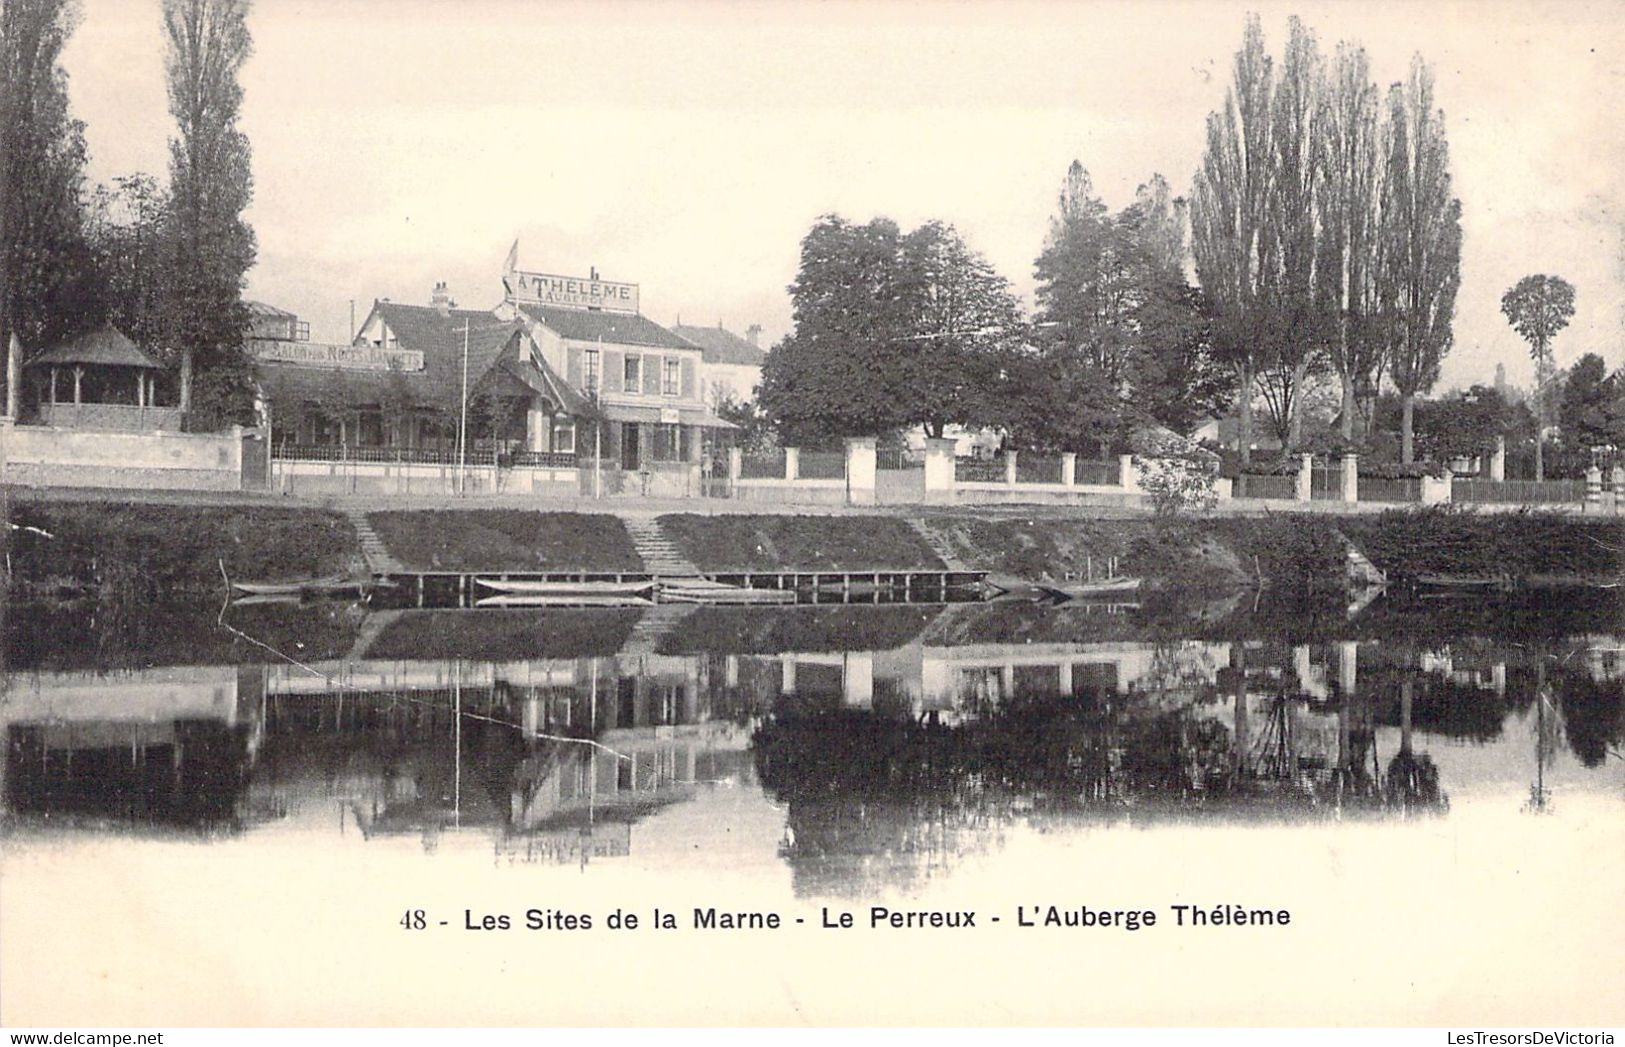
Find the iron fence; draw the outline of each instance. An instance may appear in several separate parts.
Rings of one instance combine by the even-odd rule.
[[[994,458],[959,457],[955,461],[955,477],[957,482],[1004,482],[1006,466],[1003,456]]]
[[[1583,480],[1513,480],[1499,481],[1475,479],[1455,479],[1452,484],[1452,501],[1470,504],[1554,504],[1583,502],[1587,483]]]
[[[1036,455],[1020,454],[1017,458],[1016,464],[1017,482],[1022,483],[1036,483],[1057,484],[1063,482],[1061,459]]]
[[[1421,478],[1392,478],[1361,476],[1358,481],[1357,497],[1361,502],[1409,503],[1420,502],[1422,482]]]
[[[845,452],[804,452],[799,455],[798,476],[803,479],[844,479],[846,473]]]
[[[1075,463],[1075,482],[1080,485],[1121,486],[1121,472],[1120,463],[1116,460],[1094,460],[1078,459]]]
[[[778,451],[745,455],[741,461],[741,479],[782,479],[785,474],[785,455],[782,449]]]
[[[1242,474],[1235,478],[1232,494],[1236,498],[1294,500],[1296,494],[1295,477],[1289,476]]]

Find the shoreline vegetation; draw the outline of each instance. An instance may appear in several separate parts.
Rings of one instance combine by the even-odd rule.
[[[1146,592],[1205,596],[1250,588],[1300,596],[1343,590],[1346,549],[1352,544],[1394,581],[1430,576],[1494,579],[1508,585],[1617,585],[1625,572],[1625,521],[1548,512],[1480,513],[1462,509],[1397,510],[1358,517],[1284,513],[1262,517],[1100,518],[1002,511],[998,515],[932,508],[912,520],[901,515],[673,514],[657,517],[669,543],[702,571],[969,570],[1036,582],[1106,575],[1108,569],[1143,579]],[[8,587],[13,597],[92,596],[161,601],[219,597],[224,591],[223,569],[233,580],[276,581],[363,574],[368,570],[354,526],[339,512],[320,508],[12,500],[3,530]],[[370,511],[366,518],[388,550],[408,571],[645,571],[623,519],[616,515],[500,509]]]

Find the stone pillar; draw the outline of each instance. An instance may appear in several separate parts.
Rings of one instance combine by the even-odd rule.
[[[1489,471],[1489,480],[1496,482],[1505,482],[1505,467],[1506,445],[1504,436],[1497,436],[1495,450],[1490,460]]]
[[[729,447],[728,452],[727,473],[730,484],[737,484],[742,474],[742,449],[738,447]]]
[[[548,418],[540,408],[533,403],[527,410],[527,450],[534,452],[542,452],[547,450],[548,430]]]
[[[1351,697],[1355,694],[1358,684],[1358,644],[1354,641],[1343,641],[1338,643],[1337,660],[1337,673],[1339,689],[1347,697]]]
[[[1307,502],[1312,500],[1313,460],[1313,455],[1309,453],[1300,454],[1299,468],[1295,478],[1294,497],[1297,502]]]
[[[1076,486],[1076,453],[1066,452],[1061,455],[1061,481],[1063,485],[1069,488]]]
[[[0,416],[0,482],[4,482],[8,455],[8,450],[11,440],[14,421],[11,416]]]
[[[1018,451],[1013,449],[1006,452],[1005,461],[1005,477],[1004,481],[1007,486],[1014,486],[1017,482],[1017,473]]]
[[[6,367],[7,391],[5,417],[15,420],[20,408],[20,390],[22,379],[21,360],[22,348],[14,332],[10,335],[7,352]]]
[[[1423,476],[1421,483],[1421,503],[1426,505],[1449,504],[1453,499],[1453,474],[1447,469],[1442,477],[1438,478]]]
[[[1598,466],[1593,465],[1586,471],[1586,490],[1584,498],[1584,507],[1586,512],[1597,512],[1601,509],[1602,471]]]
[[[924,488],[929,501],[933,495],[944,494],[948,500],[952,499],[956,478],[955,467],[955,440],[943,438],[927,438],[925,442]]]
[[[785,695],[795,695],[797,686],[797,669],[794,655],[781,655],[781,681],[780,694]]]
[[[1141,490],[1132,454],[1119,455],[1119,483],[1125,492],[1135,493]]]
[[[868,709],[872,707],[874,694],[873,652],[851,652],[843,655],[843,705],[850,708]]]
[[[1058,668],[1058,691],[1061,696],[1072,696],[1074,686],[1073,663],[1069,661],[1063,661]]]
[[[1233,479],[1226,477],[1219,477],[1214,480],[1214,492],[1217,500],[1223,501],[1230,500],[1233,496]]]
[[[784,466],[784,479],[788,481],[799,479],[799,448],[787,447],[783,450],[785,455]]]
[[[872,437],[848,437],[845,442],[847,497],[848,504],[861,505],[873,505],[876,501],[876,440]]]
[[[1341,471],[1341,501],[1351,503],[1358,501],[1358,454],[1346,453],[1342,456]]]

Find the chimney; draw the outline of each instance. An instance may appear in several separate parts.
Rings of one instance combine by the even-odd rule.
[[[429,304],[443,315],[448,315],[453,303],[450,297],[447,283],[443,280],[435,283]]]
[[[760,337],[762,330],[761,324],[751,324],[747,329],[747,339],[753,347],[760,347]]]

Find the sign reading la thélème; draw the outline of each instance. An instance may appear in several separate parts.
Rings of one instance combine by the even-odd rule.
[[[638,284],[533,272],[510,271],[503,277],[510,301],[634,313],[638,312]]]

